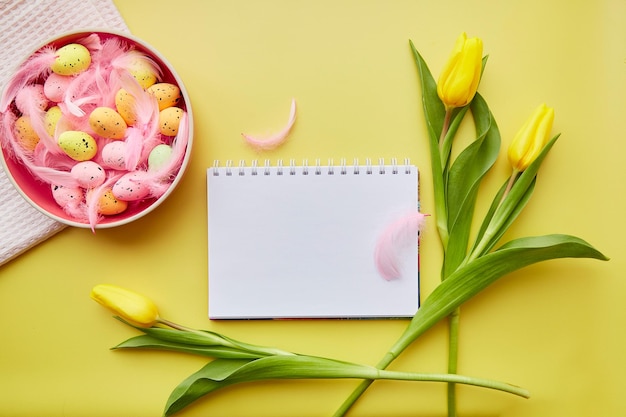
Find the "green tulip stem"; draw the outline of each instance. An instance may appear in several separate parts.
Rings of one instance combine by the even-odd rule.
[[[518,170],[514,168],[508,182],[499,204],[501,205],[504,200],[511,190],[516,180],[519,173],[519,171]]]
[[[158,324],[159,323],[177,330],[184,331],[188,331],[194,333],[199,333],[193,329],[189,328],[159,317],[157,320]]]
[[[444,140],[449,130],[452,114],[453,109],[452,108],[448,108],[446,107],[441,134],[439,140],[439,148],[440,152],[442,151]]]
[[[459,337],[460,309],[458,306],[448,317],[449,326],[448,361],[448,374],[456,374],[458,367]],[[456,417],[456,384],[453,382],[449,382],[447,388],[447,395],[448,417]]]

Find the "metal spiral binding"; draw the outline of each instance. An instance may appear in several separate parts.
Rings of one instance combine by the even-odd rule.
[[[389,174],[396,175],[401,173],[410,174],[413,168],[410,163],[409,157],[404,159],[403,169],[399,168],[397,158],[391,158],[390,163],[386,165],[384,158],[379,158],[377,166],[373,165],[371,159],[367,157],[364,165],[360,165],[358,158],[354,158],[352,167],[348,166],[345,158],[340,159],[339,164],[335,165],[334,160],[330,158],[327,165],[323,166],[320,159],[316,159],[313,169],[309,166],[308,159],[304,159],[301,165],[298,166],[295,159],[290,159],[288,166],[285,166],[282,159],[277,160],[274,166],[270,159],[264,159],[263,166],[259,166],[259,160],[252,160],[250,167],[247,167],[244,160],[240,160],[237,167],[233,167],[233,160],[227,160],[223,168],[220,167],[218,160],[214,160],[212,170],[212,175],[219,176],[222,172],[227,176],[233,176],[233,172],[240,176],[249,175],[256,176],[260,174],[267,176],[273,173],[280,176],[285,175],[293,176],[298,174],[305,175],[320,175],[324,174],[329,175],[348,175],[349,172],[353,175],[371,175],[376,172],[381,175]]]

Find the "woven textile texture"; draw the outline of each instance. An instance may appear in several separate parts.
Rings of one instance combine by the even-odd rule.
[[[30,52],[54,36],[71,31],[105,29],[129,33],[128,27],[111,0],[0,0],[0,71],[0,86],[2,90],[16,68]],[[4,170],[0,169],[0,265],[3,264],[63,229],[64,225],[49,218],[32,207],[13,187]]]

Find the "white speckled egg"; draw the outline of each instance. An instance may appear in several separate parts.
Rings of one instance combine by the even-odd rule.
[[[26,116],[20,116],[16,121],[14,127],[15,134],[19,144],[21,145],[24,150],[29,151],[33,151],[39,142],[40,138],[34,130],[31,123],[30,118]]]
[[[89,50],[83,45],[73,43],[64,46],[58,49],[56,54],[57,56],[50,67],[53,72],[60,75],[72,75],[80,73],[86,70],[91,63],[91,56]]]
[[[111,108],[105,107],[96,107],[90,114],[89,119],[89,123],[94,132],[100,136],[110,139],[123,139],[125,135],[127,127],[126,123],[120,114]]]
[[[59,206],[64,207],[71,203],[77,203],[83,200],[84,194],[82,190],[78,187],[65,187],[57,185],[52,185],[51,188],[53,198]]]
[[[62,116],[62,112],[59,106],[53,106],[47,111],[44,117],[45,128],[48,134],[53,138],[55,134],[56,128],[58,122]]]
[[[126,149],[126,143],[122,141],[114,141],[105,145],[102,149],[102,157],[103,163],[106,167],[114,169],[121,170],[125,169]]]
[[[80,186],[89,189],[94,188],[104,183],[106,176],[105,170],[98,164],[92,161],[84,161],[78,163],[72,167],[71,174],[77,181]]]
[[[28,85],[19,90],[15,98],[15,102],[16,106],[20,112],[26,115],[33,116],[30,112],[30,108],[37,108],[41,110],[45,110],[48,107],[49,101],[45,95],[43,85],[39,84],[31,84],[33,85]]]
[[[171,157],[172,150],[171,146],[164,144],[159,144],[152,149],[148,157],[148,166],[150,171],[154,171],[159,169],[168,163]]]
[[[60,148],[71,158],[77,161],[83,161],[92,159],[97,154],[97,144],[94,138],[90,135],[81,131],[65,131],[59,135],[58,142]]]
[[[44,82],[43,86],[43,90],[45,95],[50,101],[57,102],[62,102],[64,94],[67,88],[73,79],[74,78],[70,76],[60,75],[55,73],[51,73]]]
[[[120,89],[116,94],[115,99],[115,103],[117,111],[121,116],[124,120],[128,126],[133,126],[137,122],[137,118],[135,106],[136,106],[136,101],[134,97],[124,89]]]
[[[183,110],[178,107],[168,107],[159,112],[159,123],[160,133],[164,135],[172,137],[177,135],[181,119],[183,114]]]
[[[125,211],[128,206],[128,202],[121,200],[117,199],[112,193],[111,189],[107,189],[98,199],[98,212],[103,215],[114,215],[119,214]]]
[[[121,177],[114,185],[112,188],[113,195],[121,200],[128,201],[135,201],[143,199],[149,196],[150,190],[146,183],[146,179],[148,175],[145,171],[137,171],[133,172],[130,172]]]
[[[181,95],[179,87],[173,84],[167,83],[157,83],[148,88],[146,91],[153,95],[157,99],[159,108],[160,111],[164,109],[169,107],[176,106],[179,102],[181,98]]]

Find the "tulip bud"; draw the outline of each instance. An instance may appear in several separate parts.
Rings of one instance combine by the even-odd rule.
[[[91,298],[114,312],[125,320],[140,327],[150,327],[154,325],[159,318],[158,310],[155,304],[149,299],[144,296],[126,289],[112,285],[102,284],[94,287],[91,292]]]
[[[534,112],[515,136],[508,150],[508,159],[515,172],[523,172],[537,157],[541,152],[543,148],[548,141],[554,118],[554,110],[542,103]]]
[[[471,102],[477,90],[481,75],[482,69],[482,60],[483,44],[481,39],[477,38],[467,38],[466,34],[462,33],[458,38],[452,53],[438,80],[437,89],[438,94],[447,109],[465,106]]]

